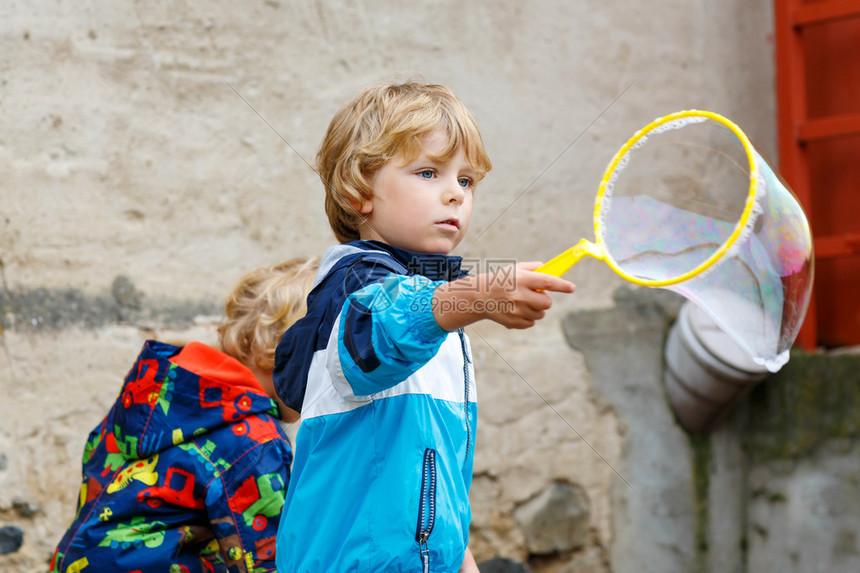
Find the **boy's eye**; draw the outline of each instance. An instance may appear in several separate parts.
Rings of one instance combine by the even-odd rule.
[[[471,187],[473,183],[471,178],[466,177],[462,177],[458,179],[458,182],[462,188],[467,188]]]
[[[435,176],[435,172],[433,170],[429,169],[425,169],[418,172],[419,177],[425,178],[426,179],[430,179],[434,177]]]

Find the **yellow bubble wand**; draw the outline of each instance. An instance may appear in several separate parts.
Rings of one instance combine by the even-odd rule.
[[[807,219],[791,191],[736,124],[718,113],[687,109],[658,118],[635,133],[614,155],[601,180],[594,206],[594,243],[584,238],[536,270],[560,277],[586,256],[603,261],[618,275],[636,285],[671,288],[700,306],[757,361],[772,367],[783,364],[803,321],[811,293],[813,265],[812,239]]]

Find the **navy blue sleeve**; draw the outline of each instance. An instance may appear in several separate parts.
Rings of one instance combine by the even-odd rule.
[[[382,281],[365,286],[347,297],[341,316],[338,334],[338,350],[340,366],[355,396],[365,396],[385,390],[404,380],[420,368],[436,354],[449,333],[438,325],[433,315],[432,302],[435,289],[445,281],[432,281],[420,275],[406,276],[391,273]]]

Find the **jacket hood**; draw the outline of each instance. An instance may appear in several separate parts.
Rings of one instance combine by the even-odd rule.
[[[401,272],[408,275],[419,274],[433,280],[441,280],[450,281],[464,276],[469,273],[461,268],[462,258],[458,256],[422,253],[415,253],[378,241],[353,241],[348,243],[335,245],[326,250],[321,260],[314,284],[314,288],[350,255],[361,255],[366,256],[373,252],[387,253],[404,268],[391,268],[395,272]],[[385,259],[380,259],[380,264],[385,264]]]
[[[265,394],[253,374],[235,359],[215,349],[200,343],[192,343],[185,347],[195,355],[196,363],[206,364],[205,372],[192,372],[170,361],[182,348],[151,340],[145,343],[139,356],[126,377],[121,391],[105,422],[109,450],[129,457],[144,458],[222,426],[235,423],[250,415],[267,412],[277,417],[277,407],[273,400]],[[241,431],[242,426],[238,425],[234,431]]]

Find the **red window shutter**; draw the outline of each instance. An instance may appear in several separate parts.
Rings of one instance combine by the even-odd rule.
[[[802,347],[860,345],[860,0],[774,0],[777,82],[777,117],[780,170],[806,210],[812,227],[816,259],[815,285],[809,311],[798,341]]]

